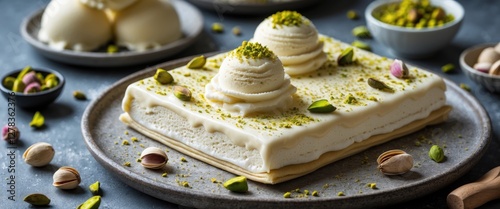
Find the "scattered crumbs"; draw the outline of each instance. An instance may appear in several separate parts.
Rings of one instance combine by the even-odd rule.
[[[417,141],[414,142],[414,145],[418,147],[422,146],[421,145],[421,142],[417,140]]]
[[[448,63],[450,64],[447,64],[441,67],[442,71],[442,72],[447,73],[452,72],[455,68],[455,67],[452,63]]]
[[[212,31],[218,33],[222,33],[224,31],[224,27],[222,23],[216,22],[214,23],[213,23],[211,27]]]
[[[141,162],[142,161],[139,157],[138,159],[137,157],[136,162]]]
[[[181,157],[180,160],[182,162],[188,162],[186,161],[188,160],[183,157]]]
[[[126,129],[124,132],[125,135],[128,135],[129,133]]]
[[[318,191],[315,190],[312,192],[312,196],[314,196],[318,197],[319,195]]]
[[[144,144],[140,144],[138,145],[142,148],[145,148],[145,145]]]
[[[285,198],[291,198],[291,192],[285,192],[283,196]]]
[[[163,172],[165,173],[162,173],[162,177],[167,177],[168,173],[167,172]]]
[[[119,142],[115,141],[115,145],[118,145],[118,143]]]
[[[209,180],[213,183],[218,183],[218,180],[216,178],[212,178]]]
[[[339,192],[338,191],[337,196],[345,196],[344,192]]]
[[[237,26],[236,26],[232,28],[232,33],[236,36],[240,36],[242,32],[241,33],[241,29]]]
[[[131,167],[131,163],[127,161],[127,163],[126,161],[123,165],[127,167]]]
[[[459,138],[462,138],[462,135],[460,134],[456,136]]]
[[[309,195],[309,190],[304,190],[303,194],[305,195]]]
[[[329,188],[331,186],[327,183],[323,185],[322,188],[325,189]]]
[[[376,183],[368,183],[367,186],[372,189],[378,189],[376,185]]]
[[[464,83],[460,83],[459,87],[460,85],[460,89],[461,88],[465,90],[470,92],[471,90],[470,86],[468,86],[468,85]]]
[[[140,140],[136,137],[132,137],[129,139],[133,142],[137,142]]]
[[[129,145],[129,144],[128,140],[123,140],[122,143],[122,145]]]
[[[346,15],[349,19],[354,20],[359,19],[359,17],[358,13],[354,10],[349,10]]]

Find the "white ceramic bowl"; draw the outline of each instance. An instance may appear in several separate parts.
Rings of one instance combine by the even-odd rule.
[[[397,26],[388,24],[378,20],[372,15],[374,11],[381,9],[381,7],[389,3],[399,2],[401,0],[377,0],[368,5],[365,11],[365,17],[367,22],[367,26],[375,39],[391,49],[394,54],[398,56],[410,58],[419,58],[431,56],[435,52],[447,46],[457,33],[461,25],[464,15],[464,9],[459,3],[453,0],[431,0],[431,5],[439,6],[443,8],[447,14],[451,14],[454,16],[454,20],[440,27],[416,29]]]
[[[480,53],[484,49],[488,47],[493,47],[497,44],[492,43],[488,44],[483,44],[474,46],[463,51],[460,56],[459,62],[462,70],[466,75],[468,77],[472,80],[481,85],[491,92],[500,92],[500,76],[492,75],[482,72],[477,70],[472,67],[477,61]]]

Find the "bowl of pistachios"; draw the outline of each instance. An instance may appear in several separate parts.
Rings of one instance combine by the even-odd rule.
[[[470,79],[479,84],[491,92],[500,92],[500,43],[486,43],[470,47],[462,52],[459,59],[460,66],[465,75]]]
[[[8,107],[14,108],[19,107],[25,109],[34,109],[46,107],[57,99],[62,92],[65,82],[64,76],[58,72],[54,70],[43,68],[33,68],[27,65],[27,67],[9,72],[1,77],[2,83],[0,87],[2,94],[8,102]]]
[[[409,58],[422,58],[429,57],[447,46],[458,32],[464,17],[464,9],[457,1],[451,0],[376,0],[369,4],[365,11],[365,16],[368,28],[374,38],[392,51],[397,56]]]

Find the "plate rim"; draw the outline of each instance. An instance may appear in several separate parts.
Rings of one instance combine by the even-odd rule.
[[[427,178],[423,181],[410,182],[403,187],[390,189],[385,192],[372,194],[359,194],[352,196],[346,196],[342,198],[334,197],[325,197],[316,199],[288,198],[280,200],[272,199],[257,199],[253,197],[234,195],[227,195],[210,193],[209,195],[211,200],[206,202],[213,202],[206,207],[209,208],[215,206],[213,203],[217,202],[217,207],[224,208],[233,208],[230,202],[236,201],[240,204],[257,208],[265,208],[272,207],[281,208],[307,206],[318,206],[314,208],[331,208],[326,204],[338,203],[339,208],[354,208],[348,202],[369,198],[375,199],[368,206],[374,206],[382,202],[376,198],[385,193],[389,193],[396,196],[390,204],[406,201],[428,194],[441,188],[451,183],[463,175],[473,167],[479,161],[486,151],[491,140],[491,122],[489,116],[484,108],[472,94],[464,90],[450,80],[443,78],[449,91],[455,93],[469,103],[479,119],[478,123],[483,125],[480,131],[482,139],[477,147],[472,153],[467,160],[461,161],[447,172],[443,173]],[[88,105],[83,114],[81,124],[82,134],[86,145],[89,151],[98,162],[110,172],[126,173],[130,176],[120,175],[115,175],[123,182],[135,189],[151,196],[176,204],[187,206],[194,206],[193,203],[178,200],[183,197],[187,197],[191,200],[199,198],[207,199],[207,192],[186,190],[180,187],[172,187],[167,184],[146,178],[140,179],[141,175],[129,171],[121,165],[106,155],[95,142],[89,129],[92,117],[97,117],[96,114],[91,115],[102,99],[108,97],[117,86],[125,86],[139,79],[153,75],[156,68],[172,69],[185,64],[198,55],[195,55],[158,64],[154,66],[146,68],[120,79],[103,92]],[[422,192],[415,196],[397,196],[398,190],[405,190],[424,185],[437,182],[436,181],[440,182],[438,187],[433,187],[432,189],[421,187],[417,190]],[[149,190],[159,190],[163,191],[168,190],[170,195],[175,194],[173,197],[167,198],[161,195],[157,194]],[[213,52],[202,55],[209,57],[222,52]],[[130,182],[136,182],[142,184],[140,187]],[[166,184],[168,188],[160,187]],[[143,186],[147,183],[147,189]],[[382,205],[387,205],[390,203],[386,203]]]
[[[274,0],[269,2],[261,3],[239,2],[232,2],[221,0],[186,0],[189,2],[199,7],[217,12],[217,8],[222,8],[224,12],[231,14],[255,15],[259,15],[286,9],[302,9],[308,7],[317,3],[322,0],[294,0],[280,1]]]
[[[95,67],[116,67],[140,64],[150,62],[164,58],[167,58],[176,54],[187,48],[195,42],[202,34],[204,23],[202,12],[192,5],[182,0],[170,0],[176,9],[180,7],[190,9],[190,22],[196,22],[196,25],[184,26],[183,22],[186,22],[186,19],[180,18],[183,37],[180,39],[156,49],[150,49],[142,52],[134,51],[128,51],[119,53],[111,54],[100,52],[81,52],[70,50],[59,50],[51,48],[47,44],[42,42],[31,32],[30,25],[36,25],[39,31],[41,23],[41,18],[46,7],[40,8],[23,19],[20,28],[21,35],[26,42],[43,56],[59,62],[77,65]],[[81,61],[73,62],[64,59],[82,59]],[[134,59],[132,58],[143,57],[143,59]],[[182,13],[178,11],[179,16],[182,17]],[[127,59],[127,63],[122,61]],[[149,59],[146,57],[155,57]],[[39,17],[40,21],[36,21]],[[99,62],[91,62],[97,60]],[[167,54],[162,56],[163,53]]]

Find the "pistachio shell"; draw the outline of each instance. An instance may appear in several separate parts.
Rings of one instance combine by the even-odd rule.
[[[239,176],[230,179],[225,182],[224,182],[223,186],[227,189],[233,192],[243,193],[248,191],[248,187],[247,180],[245,176]]]
[[[149,147],[142,151],[140,158],[142,166],[146,168],[154,169],[158,169],[163,167],[167,162],[168,158],[165,152],[159,148],[155,147]]]
[[[33,193],[35,194],[31,194],[25,197],[23,200],[28,203],[35,206],[45,206],[50,204],[50,199],[46,196],[43,194],[37,193]]]
[[[489,71],[488,71],[490,75],[495,75],[500,76],[500,60],[496,61],[490,68]]]
[[[383,174],[388,175],[398,175],[403,174],[409,171],[413,166],[413,157],[405,152],[401,150],[390,150],[383,153],[378,157],[377,162],[378,164],[378,168]]]
[[[187,68],[192,69],[199,69],[203,68],[206,63],[206,59],[202,54],[201,56],[195,57],[187,64]]]
[[[478,63],[474,64],[473,68],[481,72],[488,73],[489,73],[490,69],[492,65],[492,63],[488,63],[484,62],[482,63]]]
[[[34,144],[27,148],[22,157],[26,163],[32,166],[39,167],[47,165],[50,163],[54,156],[55,152],[53,148],[49,143],[43,142],[39,142]]]
[[[494,48],[492,47],[487,47],[489,48],[485,48],[480,54],[478,58],[478,63],[486,62],[490,63],[494,63],[498,60],[500,60],[500,54],[496,52]]]
[[[78,171],[77,170],[73,168],[68,166],[65,166],[60,168],[54,173],[53,178],[53,186],[54,186],[60,189],[73,189],[77,187],[81,181],[80,175]]]

